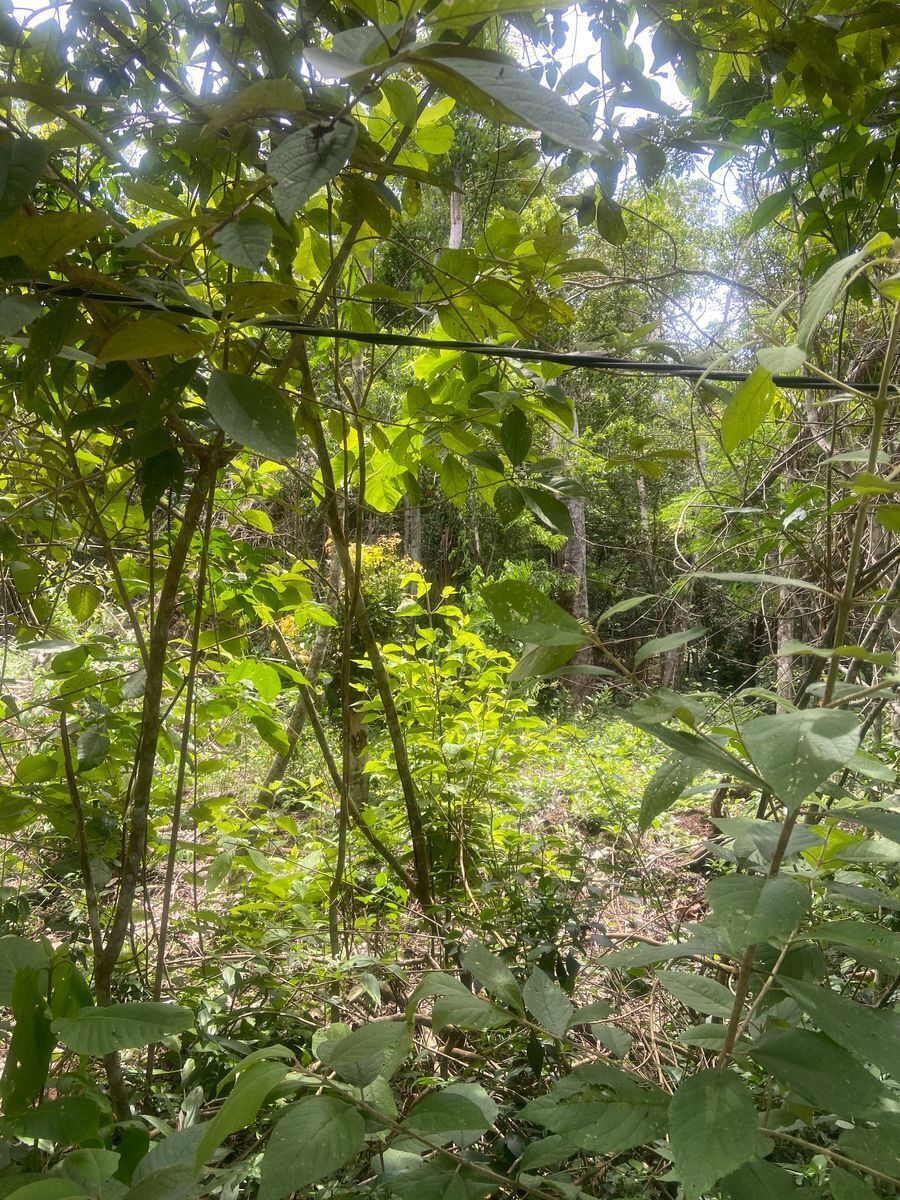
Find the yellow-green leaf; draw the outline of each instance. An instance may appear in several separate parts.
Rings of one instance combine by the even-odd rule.
[[[772,405],[776,392],[770,372],[758,366],[737,389],[728,404],[721,422],[721,436],[724,449],[729,453],[733,452],[741,442],[752,436],[767,417]]]
[[[203,342],[178,326],[162,318],[151,316],[125,326],[115,331],[104,344],[98,357],[98,362],[104,364],[109,362],[151,358],[169,355],[189,356],[197,353],[203,349]]]

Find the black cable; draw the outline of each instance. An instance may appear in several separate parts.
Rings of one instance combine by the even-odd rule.
[[[243,320],[243,325],[329,339],[340,339],[373,345],[455,351],[524,362],[547,362],[568,367],[599,371],[612,371],[717,382],[744,382],[750,372],[707,368],[685,363],[633,360],[588,352],[571,352],[485,343],[437,339],[417,335],[371,332],[306,324],[289,318],[269,316]],[[128,295],[98,292],[73,286],[30,282],[31,294],[36,299],[51,293],[55,297],[97,301],[132,309],[220,321],[227,315],[224,310],[201,311],[189,305],[163,303]],[[813,376],[775,375],[772,382],[783,389],[839,391],[852,389],[858,392],[875,393],[879,386],[876,382],[852,384]]]

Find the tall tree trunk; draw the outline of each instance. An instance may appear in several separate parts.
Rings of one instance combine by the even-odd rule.
[[[453,182],[453,189],[450,193],[449,210],[450,226],[448,240],[448,249],[457,249],[461,247],[464,233],[463,194],[461,188],[461,182],[457,174]]]
[[[404,554],[421,566],[423,562],[422,517],[419,503],[412,503],[408,495],[405,501],[403,543]],[[464,233],[463,198],[459,177],[454,176],[454,189],[450,192],[449,207],[449,231],[447,245],[448,249],[460,249]],[[421,490],[421,470],[418,477]]]
[[[573,617],[586,623],[589,617],[587,574],[586,506],[582,497],[570,497],[565,500],[574,530],[565,543],[560,554],[560,568],[574,579],[574,587],[565,592],[564,604]],[[566,681],[572,702],[580,705],[594,689],[594,684],[589,676],[573,676]],[[577,651],[570,664],[574,666],[591,665],[593,654],[591,646],[585,646]],[[572,437],[577,439],[579,432],[577,413],[573,413]]]
[[[423,550],[422,543],[422,526],[421,509],[419,503],[413,504],[407,496],[405,503],[403,545],[404,555],[418,564],[422,563]]]
[[[794,589],[786,586],[779,589],[779,604],[776,625],[776,693],[783,702],[778,705],[778,711],[786,712],[792,707],[794,694],[793,659],[791,655],[777,653],[780,647],[793,640],[795,635],[795,598]],[[782,561],[780,574],[790,575],[791,559]]]
[[[678,692],[683,684],[687,660],[686,646],[679,646],[660,655],[660,687]],[[666,633],[682,632],[689,628],[689,597],[685,592],[684,603],[676,603],[674,614],[668,622]]]
[[[288,744],[286,750],[275,754],[257,796],[257,804],[266,807],[271,804],[275,785],[284,779],[286,771],[292,759],[307,718],[307,711],[302,687],[290,715],[285,731]],[[314,686],[318,680],[332,638],[332,626],[321,625],[317,628],[311,649],[308,663],[303,670],[309,685]],[[340,562],[336,550],[332,547],[330,558],[328,587],[329,595],[336,596],[341,578]]]
[[[639,471],[636,476],[636,486],[638,501],[640,525],[644,538],[644,554],[648,579],[653,592],[659,592],[656,567],[655,542],[655,526],[652,508],[648,496],[645,478]]]

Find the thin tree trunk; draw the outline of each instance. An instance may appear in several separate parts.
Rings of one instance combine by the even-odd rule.
[[[403,548],[405,556],[418,564],[422,564],[422,526],[421,509],[418,503],[413,504],[407,496],[405,503]]]
[[[586,506],[582,497],[569,497],[564,499],[571,518],[573,530],[559,553],[559,568],[574,579],[574,587],[566,589],[561,599],[563,605],[572,616],[586,623],[589,617],[587,574]],[[595,684],[587,676],[572,676],[565,680],[573,704],[580,705],[594,689]],[[570,666],[583,666],[591,664],[593,657],[592,647],[588,645],[579,649],[570,661]],[[579,435],[578,412],[573,410],[572,438],[576,439]],[[554,435],[553,446],[558,445],[558,437]]]
[[[461,247],[464,233],[463,194],[461,188],[461,182],[457,174],[454,178],[454,189],[450,192],[449,207],[449,214],[450,224],[448,242],[448,249],[457,249]]]
[[[293,757],[301,734],[307,719],[307,711],[301,688],[285,729],[288,745],[284,752],[276,752],[257,796],[257,804],[267,807],[271,804],[275,785],[283,780],[287,769]],[[318,681],[331,640],[333,627],[322,625],[317,628],[304,674],[312,686]],[[330,558],[328,588],[330,595],[336,595],[340,583],[341,573],[338,554],[333,547]]]
[[[422,815],[404,736],[385,664],[369,618],[365,602],[354,583],[355,571],[343,522],[331,460],[317,406],[313,378],[305,347],[301,344],[298,355],[303,381],[303,396],[307,426],[312,436],[324,488],[324,508],[349,593],[356,595],[354,617],[359,629],[382,705],[404,799],[416,873],[417,897],[426,913],[432,910],[430,858]]]
[[[648,495],[644,476],[638,472],[636,476],[636,487],[638,499],[640,525],[644,536],[644,554],[648,578],[652,592],[658,592],[655,549],[654,524],[653,514]]]
[[[778,711],[785,712],[791,708],[794,693],[793,660],[792,655],[777,653],[781,647],[794,639],[795,630],[794,591],[791,587],[781,587],[779,591],[779,605],[776,626],[776,692],[782,702],[778,706]],[[781,574],[790,575],[790,560],[785,560]]]
[[[567,498],[566,503],[572,520],[573,532],[562,549],[562,569],[574,578],[575,587],[565,594],[566,606],[573,617],[586,623],[589,618],[587,571],[586,512],[583,498]],[[573,701],[578,705],[584,701],[594,688],[590,676],[571,676],[567,681],[568,690]],[[569,663],[573,666],[591,665],[593,654],[591,646],[587,645],[579,649]]]

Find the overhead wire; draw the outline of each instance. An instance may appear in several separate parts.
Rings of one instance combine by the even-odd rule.
[[[287,316],[255,316],[240,320],[242,326],[286,332],[291,334],[378,346],[458,352],[526,363],[548,363],[568,368],[685,379],[698,382],[743,383],[752,372],[673,361],[648,361],[586,351],[566,351],[487,342],[454,340],[388,331],[381,332],[305,323]],[[187,304],[164,303],[148,298],[120,293],[109,293],[68,285],[44,284],[30,283],[30,290],[25,293],[35,299],[68,298],[104,303],[132,310],[219,321],[234,315],[225,310],[195,307]],[[869,382],[851,383],[814,375],[776,375],[771,378],[774,385],[785,389],[876,393],[879,384]]]

